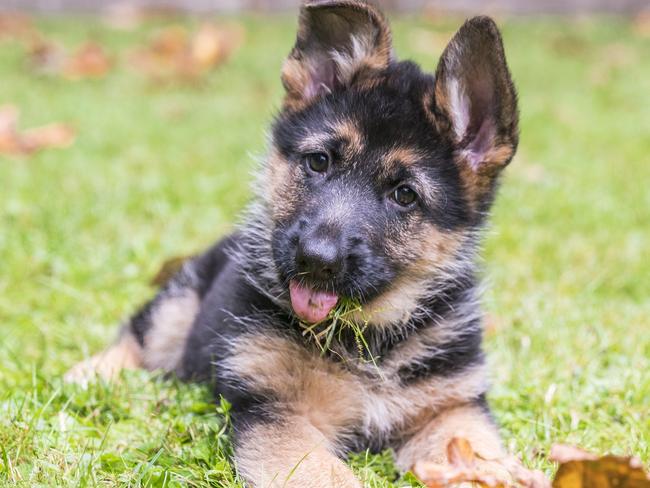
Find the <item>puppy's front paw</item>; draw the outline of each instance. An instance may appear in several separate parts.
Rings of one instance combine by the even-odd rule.
[[[138,368],[141,364],[141,351],[140,347],[133,338],[126,336],[117,343],[106,350],[89,358],[79,363],[70,369],[64,376],[64,382],[79,384],[83,386],[87,386],[89,382],[99,379],[108,381],[116,378],[122,369],[133,369]]]
[[[469,466],[460,466],[448,463],[442,464],[425,461],[420,461],[414,465],[412,472],[430,488],[442,488],[450,486],[461,488],[483,487],[502,488],[517,486],[514,478],[507,468],[494,461],[478,461]]]
[[[362,488],[362,483],[350,470],[346,469],[341,469],[336,472],[332,471],[332,486],[339,488]]]
[[[517,460],[502,460],[478,461],[470,468],[466,470],[450,464],[441,464],[426,462],[416,463],[412,472],[430,488],[442,488],[450,486],[461,488],[489,487],[494,488],[551,488],[550,482],[541,471],[527,469]]]
[[[118,364],[104,353],[100,353],[89,358],[73,366],[64,376],[64,381],[68,383],[72,383],[87,387],[89,383],[99,379],[104,380],[111,380],[118,374],[121,369]]]
[[[440,462],[424,461],[416,462],[412,472],[430,488],[443,488],[449,486],[468,488],[474,487],[509,488],[550,488],[551,484],[541,471],[530,470],[524,467],[518,458],[511,456],[501,456],[488,459],[475,453],[467,440],[454,437],[447,447],[447,460]]]

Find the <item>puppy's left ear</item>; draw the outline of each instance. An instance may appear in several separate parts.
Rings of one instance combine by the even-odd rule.
[[[324,94],[348,87],[377,71],[387,67],[390,61],[392,48],[390,28],[382,13],[371,3],[365,0],[308,0],[301,6],[296,43],[282,69],[282,81],[286,91],[285,106],[290,109],[298,109]]]
[[[443,53],[436,72],[434,99],[428,108],[433,112],[434,121],[438,131],[449,138],[455,150],[457,160],[472,175],[493,177],[513,158],[518,142],[518,119],[517,96],[506,61],[501,37],[495,22],[487,17],[475,17],[465,22],[453,38]]]

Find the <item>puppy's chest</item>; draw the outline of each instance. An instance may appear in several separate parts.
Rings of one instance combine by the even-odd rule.
[[[390,371],[365,364],[356,365],[335,363],[330,365],[319,359],[313,361],[301,373],[293,372],[294,382],[278,393],[285,396],[290,409],[311,419],[314,424],[324,432],[331,430],[330,438],[346,445],[352,445],[365,448],[372,444],[378,450],[406,424],[424,408],[426,401],[419,387],[403,387]],[[414,396],[420,396],[417,402],[413,402]]]
[[[356,358],[336,361],[309,350],[289,339],[275,336],[249,336],[240,338],[233,346],[231,356],[222,363],[229,376],[242,379],[250,393],[272,398],[281,404],[283,409],[308,418],[329,438],[347,446],[379,448],[423,416],[432,415],[461,392],[455,383],[467,381],[463,378],[427,378],[414,383],[404,384],[399,378],[397,365],[368,363]]]

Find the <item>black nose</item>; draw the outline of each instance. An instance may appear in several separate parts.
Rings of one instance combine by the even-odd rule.
[[[308,238],[301,238],[298,244],[296,255],[296,264],[298,273],[308,275],[312,278],[321,281],[327,281],[336,277],[342,270],[343,261],[339,244],[333,239],[326,237],[312,237]]]

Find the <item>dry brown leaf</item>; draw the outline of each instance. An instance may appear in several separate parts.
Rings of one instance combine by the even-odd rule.
[[[70,125],[59,123],[53,123],[41,127],[25,130],[22,135],[22,143],[28,152],[34,152],[46,148],[63,148],[68,147],[73,143],[76,136],[75,130]]]
[[[413,473],[424,482],[428,488],[444,488],[454,486],[460,483],[472,483],[476,486],[484,488],[513,488],[517,487],[534,488],[550,488],[550,481],[539,471],[532,471],[525,468],[520,461],[513,457],[490,460],[484,459],[476,454],[468,440],[461,438],[453,438],[447,447],[447,464],[443,464],[428,462],[419,462],[413,468]]]
[[[176,56],[183,54],[187,41],[188,35],[186,30],[180,26],[170,26],[159,32],[153,39],[148,49],[154,54],[162,57],[166,59],[172,59]]]
[[[0,13],[0,40],[8,39],[11,40],[20,40],[31,37],[35,34],[35,29],[31,20],[27,15],[19,13]]]
[[[73,55],[68,58],[63,69],[63,74],[66,78],[76,80],[86,78],[100,78],[106,75],[111,67],[112,63],[104,48],[100,44],[90,41],[79,47]]]
[[[507,488],[513,485],[498,479],[493,474],[482,472],[475,468],[462,469],[453,466],[427,462],[420,462],[414,467],[413,472],[418,478],[422,480],[427,488],[445,488],[455,486],[461,483],[473,483],[477,486],[483,488]]]
[[[133,66],[143,72],[154,81],[164,81],[168,79],[192,77],[195,75],[186,73],[187,67],[185,62],[188,39],[187,31],[183,27],[177,26],[170,26],[158,32],[147,45],[135,51],[131,59]]]
[[[89,78],[100,78],[106,75],[111,68],[113,63],[103,46],[93,41],[88,41],[77,48],[75,52],[71,55],[59,44],[39,36],[35,36],[30,42],[28,49],[28,60],[33,69],[43,74],[63,77],[70,80],[79,80]]]
[[[190,56],[193,62],[203,69],[207,70],[215,67],[226,61],[231,55],[242,43],[244,39],[244,30],[241,25],[232,23],[227,25],[217,26],[210,23],[205,23],[192,35],[190,50]]]
[[[149,44],[136,51],[132,57],[133,65],[148,75],[150,79],[157,82],[176,81],[197,81],[207,73],[227,60],[232,53],[242,42],[244,33],[243,28],[238,25],[218,26],[211,23],[205,23],[192,33],[188,32],[185,28],[177,26],[168,27],[156,34]]]
[[[222,34],[213,24],[203,24],[192,38],[190,49],[190,57],[197,65],[203,68],[209,68],[218,63],[225,54],[225,43],[222,38]]]
[[[643,469],[642,464],[638,458],[608,455],[600,457],[596,455],[575,447],[560,444],[552,446],[550,459],[560,463],[552,488],[650,488],[650,479]]]
[[[60,73],[66,58],[66,53],[63,47],[59,44],[39,36],[34,36],[30,41],[27,50],[27,57],[30,67],[34,70],[42,74],[53,75]]]
[[[75,136],[75,132],[73,128],[67,124],[55,123],[40,127],[26,130],[21,133],[18,131],[17,126],[19,115],[18,109],[14,106],[5,106],[0,108],[0,155],[10,155],[15,156],[24,155],[28,155],[46,148],[62,148],[70,146],[74,142]]]

